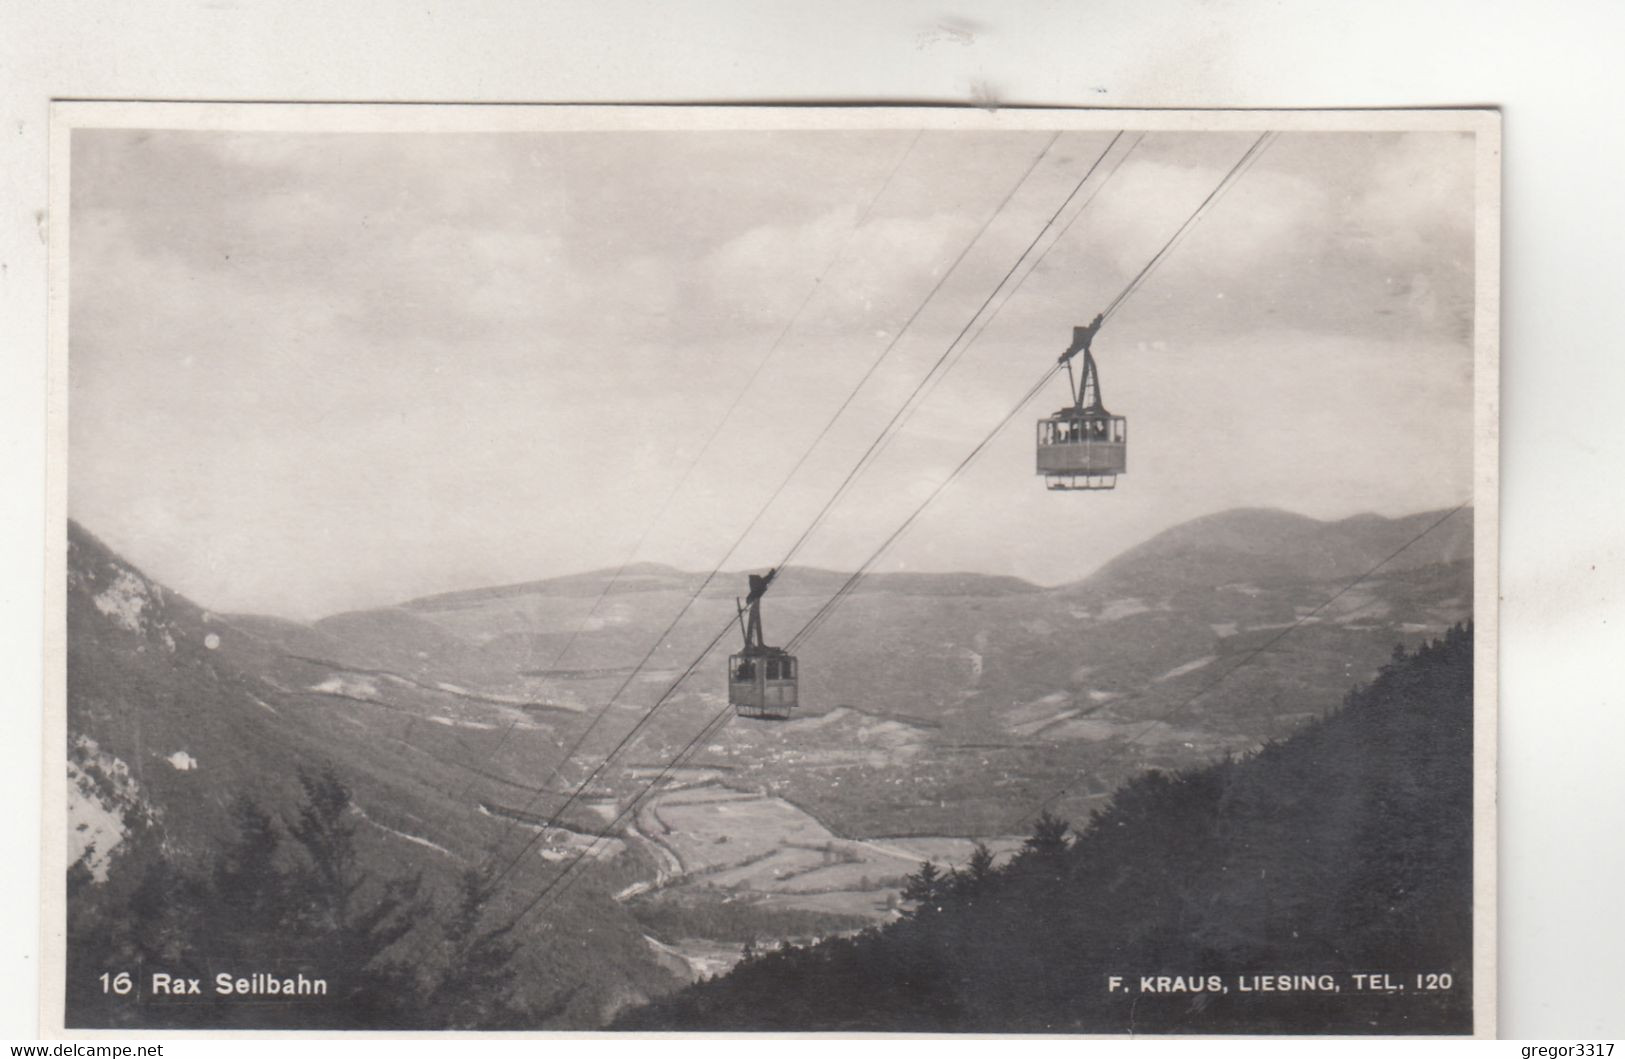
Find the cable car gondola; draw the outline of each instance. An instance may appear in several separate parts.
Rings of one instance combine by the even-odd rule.
[[[1067,367],[1072,405],[1037,423],[1036,472],[1044,476],[1050,490],[1101,490],[1115,488],[1116,476],[1126,472],[1126,417],[1112,415],[1103,407],[1097,367],[1089,347],[1104,318],[1099,314],[1089,326],[1075,327],[1072,344],[1059,360]],[[1083,369],[1074,391],[1071,361],[1080,351],[1083,355]]]
[[[764,644],[760,612],[761,597],[776,574],[776,568],[765,575],[749,575],[750,592],[743,602],[736,601],[744,642],[743,650],[729,657],[729,701],[738,716],[759,719],[789,719],[791,711],[798,705],[797,659],[782,648]]]

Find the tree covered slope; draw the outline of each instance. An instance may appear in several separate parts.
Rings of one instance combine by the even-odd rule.
[[[1151,772],[1128,784],[1074,836],[1061,822],[1044,815],[1022,853],[999,869],[982,862],[947,876],[928,869],[909,879],[910,912],[882,929],[754,956],[729,973],[620,1017],[625,1029],[1162,1032],[1469,1032],[1471,1028],[1472,632],[1459,628],[1410,655],[1401,649],[1370,685],[1350,693],[1342,710],[1253,755],[1175,774]]]

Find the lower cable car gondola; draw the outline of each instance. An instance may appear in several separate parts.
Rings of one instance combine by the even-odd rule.
[[[1059,359],[1067,367],[1072,405],[1037,423],[1036,472],[1044,476],[1047,488],[1054,490],[1101,490],[1115,488],[1116,476],[1126,472],[1126,418],[1108,413],[1102,402],[1097,368],[1089,345],[1104,320],[1099,314],[1087,327],[1075,327],[1072,345]],[[1071,361],[1080,351],[1083,355],[1083,371],[1074,388]]]
[[[798,705],[797,659],[782,648],[767,646],[763,640],[760,607],[761,597],[778,571],[772,569],[765,575],[749,575],[750,591],[744,602],[736,602],[744,643],[742,651],[730,656],[728,671],[729,701],[738,716],[759,719],[788,719],[792,710]]]

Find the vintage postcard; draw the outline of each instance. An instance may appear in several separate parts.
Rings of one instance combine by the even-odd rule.
[[[85,104],[53,110],[50,644],[46,765],[46,1032],[192,1030],[1486,1035],[1493,1032],[1499,116],[1487,110],[1339,112]]]

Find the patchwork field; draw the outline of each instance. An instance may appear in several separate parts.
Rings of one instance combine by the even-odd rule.
[[[711,781],[669,791],[654,798],[637,813],[636,833],[658,864],[671,865],[655,883],[637,887],[625,897],[648,895],[660,900],[684,900],[700,895],[728,901],[768,902],[771,906],[882,919],[891,913],[901,879],[929,859],[944,867],[964,865],[976,847],[969,838],[915,836],[892,839],[849,839],[836,836],[818,819],[783,798],[735,789]],[[997,855],[1019,847],[1020,839],[1011,837],[988,843]]]

